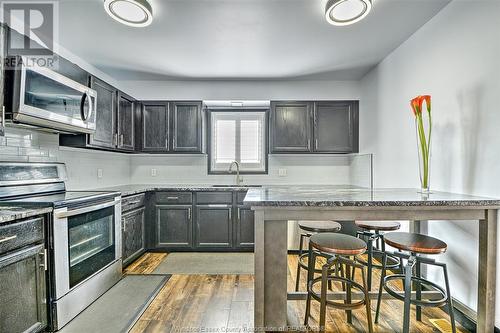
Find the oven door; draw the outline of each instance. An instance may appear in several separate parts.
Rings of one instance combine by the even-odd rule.
[[[96,126],[96,114],[95,110],[97,93],[92,89],[68,78],[48,68],[32,66],[26,66],[27,57],[19,57],[21,64],[18,73],[18,95],[16,99],[17,106],[13,111],[13,121],[60,130],[64,132],[87,133],[94,133]]]
[[[65,295],[121,258],[121,230],[120,226],[121,214],[120,196],[111,201],[69,210],[67,208],[57,209],[54,213],[54,255],[56,300]]]

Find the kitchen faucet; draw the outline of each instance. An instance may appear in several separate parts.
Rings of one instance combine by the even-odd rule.
[[[229,172],[232,172],[233,170],[233,165],[236,165],[236,185],[239,186],[242,184],[240,183],[244,180],[241,178],[240,177],[240,163],[236,161],[232,161],[229,167]]]

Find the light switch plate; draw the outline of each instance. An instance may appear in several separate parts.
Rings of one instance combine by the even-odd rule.
[[[278,171],[279,178],[280,177],[286,177],[287,175],[287,169],[281,168]]]
[[[157,175],[157,169],[153,168],[151,170],[151,175],[152,177],[156,177]]]
[[[97,168],[97,178],[102,178],[103,176],[103,170],[99,168],[98,170]]]

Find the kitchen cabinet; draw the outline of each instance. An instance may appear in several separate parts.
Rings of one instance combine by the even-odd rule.
[[[155,153],[202,153],[202,135],[203,131],[202,116],[202,103],[197,101],[191,102],[185,101],[181,102],[153,101],[143,102],[142,112],[141,131],[142,146],[141,151]]]
[[[157,235],[156,248],[174,248],[181,249],[192,248],[193,244],[193,230],[192,205],[156,205],[156,229]]]
[[[106,148],[115,148],[116,144],[116,105],[117,89],[95,77],[92,77],[91,82],[91,88],[97,92],[96,107],[96,129],[94,133],[89,135],[89,144],[92,146]]]
[[[311,151],[312,125],[311,121],[313,102],[289,102],[283,101],[281,102],[271,102],[270,135],[271,153],[293,153],[300,152],[302,153]]]
[[[35,218],[0,226],[0,238],[2,246],[0,250],[0,297],[1,301],[0,306],[0,332],[38,332],[43,330],[47,325],[46,268],[44,241],[43,218]]]
[[[141,151],[146,152],[153,152],[164,153],[169,151],[170,144],[169,139],[169,106],[168,102],[143,102],[141,117],[142,117],[141,135],[142,143]]]
[[[235,222],[236,229],[235,242],[235,246],[239,248],[249,248],[253,249],[254,245],[254,211],[250,207],[243,205],[237,205],[236,224]]]
[[[202,153],[202,102],[170,102],[172,130],[172,147],[171,151],[179,153],[185,152],[194,153]]]
[[[123,266],[127,265],[140,256],[145,250],[145,208],[143,207],[138,209],[130,211],[122,215],[122,256]]]
[[[134,151],[135,147],[135,129],[134,125],[135,121],[135,100],[131,97],[127,95],[122,92],[118,92],[117,115],[117,133],[118,137],[117,141],[117,148],[121,150]]]
[[[319,102],[315,103],[314,112],[314,151],[320,153],[349,153],[357,151],[357,131],[358,103],[354,101],[349,101],[345,102],[339,101],[337,102]]]
[[[271,102],[270,143],[270,151],[275,154],[286,153],[351,153],[359,151],[358,136],[359,138],[358,101],[307,101],[303,102],[291,101]]]
[[[196,210],[196,248],[232,248],[232,204],[223,205],[211,204],[209,205],[197,205]]]

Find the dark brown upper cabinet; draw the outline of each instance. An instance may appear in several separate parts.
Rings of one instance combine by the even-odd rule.
[[[281,101],[281,102],[271,102],[270,135],[271,153],[298,153],[311,152],[312,123],[311,122],[313,102],[293,102]]]
[[[143,102],[141,117],[141,143],[142,141],[141,151],[146,152],[155,152],[160,153],[169,151],[170,144],[169,137],[169,102]]]
[[[118,92],[117,117],[117,136],[118,134],[117,143],[117,149],[123,150],[134,151],[135,147],[135,129],[134,125],[135,121],[135,100],[131,97],[121,92]]]
[[[202,102],[170,102],[172,130],[172,152],[179,152],[202,153]]]
[[[97,91],[96,108],[96,131],[92,134],[79,134],[75,135],[67,134],[61,134],[59,137],[60,145],[65,146],[84,148],[102,149],[115,151],[132,152],[135,150],[136,135],[135,134],[135,115],[138,103],[136,100],[96,77],[92,77],[90,81],[90,87]]]
[[[141,125],[141,139],[142,143],[141,148],[141,152],[164,153],[202,153],[202,103],[197,101],[193,102],[184,101],[180,102],[156,101],[143,102]]]
[[[350,153],[358,151],[358,101],[336,101],[334,102],[316,102],[314,108],[314,143],[313,151],[320,153]]]
[[[91,88],[97,92],[96,109],[96,129],[94,133],[89,136],[89,145],[96,147],[107,148],[115,148],[117,144],[116,123],[116,107],[117,89],[95,77],[92,77],[91,82]]]
[[[270,144],[270,153],[349,153],[358,152],[358,129],[359,125],[358,116],[358,101],[322,101],[314,102],[280,101],[271,103]]]

